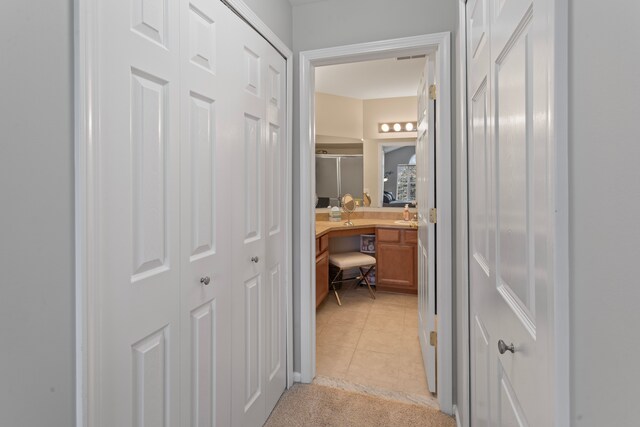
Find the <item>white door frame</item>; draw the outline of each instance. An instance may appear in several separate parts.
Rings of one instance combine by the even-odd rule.
[[[553,309],[549,311],[554,319],[549,319],[553,335],[549,346],[551,366],[549,392],[553,394],[554,426],[567,426],[571,424],[570,373],[570,300],[569,277],[569,166],[568,135],[568,95],[569,13],[568,0],[550,0],[548,9],[549,41],[552,48],[548,63],[550,84],[549,91],[549,103],[550,113],[548,133],[553,167],[548,173],[554,195],[551,204],[555,213],[552,225],[553,232],[552,255],[554,270],[553,291],[550,297]],[[468,128],[467,75],[468,70],[467,55],[466,0],[459,0],[459,29],[457,51],[458,78],[460,82],[458,98],[459,120],[458,126],[459,136],[456,147],[459,158],[457,221],[457,242],[456,290],[461,293],[459,310],[457,332],[462,334],[462,350],[463,370],[462,375],[464,387],[456,392],[461,401],[456,401],[455,414],[459,426],[470,427],[471,390],[470,373],[470,307],[469,292],[468,177]]]
[[[98,58],[99,39],[98,26],[99,0],[74,0],[74,46],[75,160],[75,357],[75,385],[76,427],[99,425],[93,417],[90,396],[95,394],[93,382],[95,372],[100,369],[99,360],[95,360],[96,350],[96,306],[98,302],[95,286],[97,282],[96,259],[98,244],[96,240],[99,209],[96,203],[96,195],[99,187],[96,157],[99,151],[99,92],[97,76],[100,72]],[[284,273],[286,294],[287,352],[287,387],[293,385],[293,334],[292,225],[292,169],[293,53],[267,25],[241,0],[220,0],[233,10],[273,46],[286,59],[286,88],[287,92],[286,133],[287,166],[285,175],[287,192],[285,198],[286,265]]]
[[[299,234],[300,262],[301,371],[300,376],[302,382],[310,383],[315,376],[315,247],[313,243],[315,239],[315,164],[314,160],[315,146],[315,67],[319,66],[389,58],[436,52],[436,72],[438,83],[437,133],[438,169],[437,187],[438,229],[437,253],[439,322],[438,327],[438,364],[437,373],[439,389],[438,398],[441,410],[446,413],[453,414],[453,380],[452,273],[452,225],[453,217],[451,200],[452,194],[452,179],[451,146],[452,140],[451,114],[452,110],[450,32],[432,34],[321,49],[301,52],[299,60],[300,86],[300,226]]]
[[[456,108],[458,112],[458,136],[456,143],[456,151],[459,156],[456,160],[457,180],[456,238],[456,290],[457,300],[456,333],[462,335],[462,348],[458,349],[462,357],[462,372],[457,372],[458,378],[462,377],[462,390],[458,390],[454,407],[454,413],[459,427],[470,427],[470,402],[471,391],[470,386],[470,343],[469,320],[470,309],[469,300],[469,271],[468,198],[468,193],[467,98],[467,63],[466,48],[467,44],[466,17],[466,0],[459,0],[459,11],[457,55],[457,62],[458,96]],[[455,363],[458,367],[457,359],[461,356],[457,354]]]

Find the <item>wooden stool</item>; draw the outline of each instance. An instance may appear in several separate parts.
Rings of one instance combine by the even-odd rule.
[[[375,300],[375,295],[368,278],[369,274],[375,266],[376,262],[376,258],[372,256],[359,252],[344,252],[344,253],[329,254],[329,263],[335,266],[339,270],[331,282],[330,285],[334,293],[338,303],[341,307],[341,303],[335,284],[347,281],[348,280],[337,280],[341,275],[344,270],[355,268],[359,268],[361,275],[360,279],[356,285],[360,284],[364,280],[368,288],[371,297]],[[368,267],[366,271],[364,269]]]

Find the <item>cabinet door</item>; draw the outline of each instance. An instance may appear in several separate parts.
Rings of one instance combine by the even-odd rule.
[[[326,297],[328,295],[329,289],[328,283],[329,277],[329,271],[328,252],[324,252],[316,258],[316,307],[318,307]]]
[[[378,242],[377,275],[377,285],[380,290],[388,290],[402,292],[416,292],[416,246],[412,245]]]

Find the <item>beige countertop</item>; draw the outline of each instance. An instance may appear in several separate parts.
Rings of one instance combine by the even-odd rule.
[[[363,218],[358,218],[350,219],[354,226],[345,226],[346,218],[345,216],[341,221],[337,222],[320,220],[316,220],[316,225],[315,229],[317,238],[331,231],[364,229],[374,227],[396,228],[403,229],[416,229],[416,227],[411,227],[411,221],[402,224],[396,223],[396,219]]]

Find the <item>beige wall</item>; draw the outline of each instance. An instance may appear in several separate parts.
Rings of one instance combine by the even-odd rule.
[[[316,93],[316,135],[325,136],[356,139],[361,140],[363,136],[363,100],[321,93]]]
[[[417,138],[416,132],[383,133],[378,133],[378,123],[389,122],[417,121],[417,96],[363,100],[363,111],[364,127],[363,134],[364,139],[387,139],[410,138]]]

